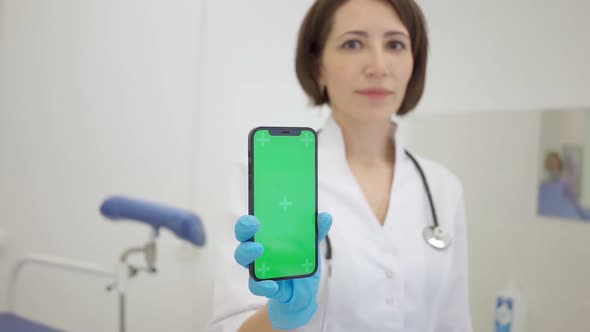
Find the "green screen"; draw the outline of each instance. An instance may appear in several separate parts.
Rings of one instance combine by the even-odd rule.
[[[259,219],[261,226],[255,237],[255,241],[264,244],[264,254],[254,262],[252,270],[256,279],[276,279],[311,275],[316,271],[317,259],[316,220],[317,213],[316,186],[316,133],[309,128],[288,128],[293,135],[280,135],[281,131],[274,128],[268,129],[257,128],[251,136],[251,174],[252,178],[251,199],[251,212]]]

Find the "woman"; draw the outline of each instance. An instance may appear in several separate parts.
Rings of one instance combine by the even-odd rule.
[[[296,329],[300,331],[321,331],[325,316],[328,331],[383,331],[456,332],[471,331],[468,297],[467,248],[464,203],[461,183],[445,168],[426,159],[418,158],[429,184],[440,225],[453,237],[453,244],[446,250],[437,250],[427,244],[422,235],[423,229],[433,223],[429,203],[420,174],[396,136],[396,124],[390,120],[394,114],[403,115],[411,111],[421,98],[424,86],[428,41],[422,12],[413,0],[317,0],[310,9],[300,29],[296,63],[297,74],[302,87],[316,105],[329,104],[332,113],[318,137],[318,202],[321,213],[318,218],[318,229],[321,240],[329,231],[334,253],[328,293],[326,286],[328,272],[324,260],[315,276],[300,279],[256,282],[249,278],[246,266],[262,254],[261,244],[246,241],[258,231],[259,223],[253,216],[242,216],[247,210],[247,191],[245,186],[232,192],[238,196],[232,209],[231,227],[235,227],[235,237],[222,243],[221,271],[215,284],[213,318],[209,329],[216,331],[272,331],[276,329]],[[247,184],[247,167],[244,163],[237,184]]]
[[[545,161],[546,178],[539,184],[537,212],[541,215],[563,218],[574,219],[590,220],[590,210],[586,208],[580,203],[577,192],[570,177],[564,171],[564,164],[560,154],[554,151],[549,151],[546,156]]]
[[[546,176],[545,183],[557,183],[561,186],[564,193],[568,198],[573,200],[577,200],[577,195],[572,182],[569,176],[564,173],[564,167],[563,162],[561,157],[558,152],[553,151],[549,151],[545,159],[545,164]]]

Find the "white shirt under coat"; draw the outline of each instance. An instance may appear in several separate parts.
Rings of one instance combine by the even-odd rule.
[[[374,332],[378,331],[407,332],[472,332],[468,295],[467,245],[464,200],[462,186],[458,179],[444,167],[432,161],[416,156],[424,171],[431,190],[440,225],[453,237],[453,245],[445,251],[435,250],[424,241],[422,234],[425,227],[433,223],[428,200],[420,175],[410,159],[405,154],[400,140],[393,137],[396,148],[395,169],[387,215],[383,226],[379,223],[346,161],[342,133],[334,119],[329,116],[318,137],[318,203],[320,212],[330,212],[333,217],[333,224],[329,234],[333,248],[332,273],[330,283],[327,331],[350,332]],[[247,214],[247,162],[242,162],[239,167],[230,205],[230,213],[222,232],[224,238],[219,241],[218,273],[215,280],[213,302],[213,317],[208,331],[235,332],[243,322],[266,303],[267,299],[251,294],[248,288],[248,270],[238,265],[233,257],[237,243],[233,234],[234,223],[242,215]],[[318,297],[319,309],[313,320],[297,331],[320,331],[324,310],[327,273],[325,258],[322,259],[322,279]]]

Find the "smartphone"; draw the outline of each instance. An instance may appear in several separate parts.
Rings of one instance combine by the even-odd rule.
[[[250,274],[256,281],[291,279],[311,276],[318,270],[317,205],[317,134],[312,128],[296,127],[258,127],[251,130],[248,137],[249,175],[249,214],[257,217],[260,222],[260,228],[252,240],[261,243],[264,247],[264,254],[250,265]]]

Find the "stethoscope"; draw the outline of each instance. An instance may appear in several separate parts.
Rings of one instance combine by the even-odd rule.
[[[404,150],[405,154],[409,157],[420,175],[424,188],[428,198],[432,219],[432,224],[425,227],[422,233],[425,242],[435,249],[438,250],[446,250],[452,245],[452,238],[439,224],[429,185],[421,165],[409,151]],[[326,246],[325,255],[328,274],[328,281],[326,285],[326,291],[324,305],[324,313],[322,321],[322,327],[321,331],[324,332],[327,325],[327,314],[329,294],[331,275],[332,270],[331,266],[333,251],[331,242],[329,236],[326,235],[325,240]]]
[[[427,179],[423,170],[420,164],[412,154],[408,150],[404,150],[405,154],[409,157],[420,175],[429,203],[432,219],[432,225],[426,226],[422,233],[424,239],[429,245],[438,250],[445,250],[451,246],[452,242],[452,238],[439,224],[434,203]],[[329,236],[327,234],[325,239],[326,245],[326,250],[325,257],[329,262],[332,258],[332,248]]]

